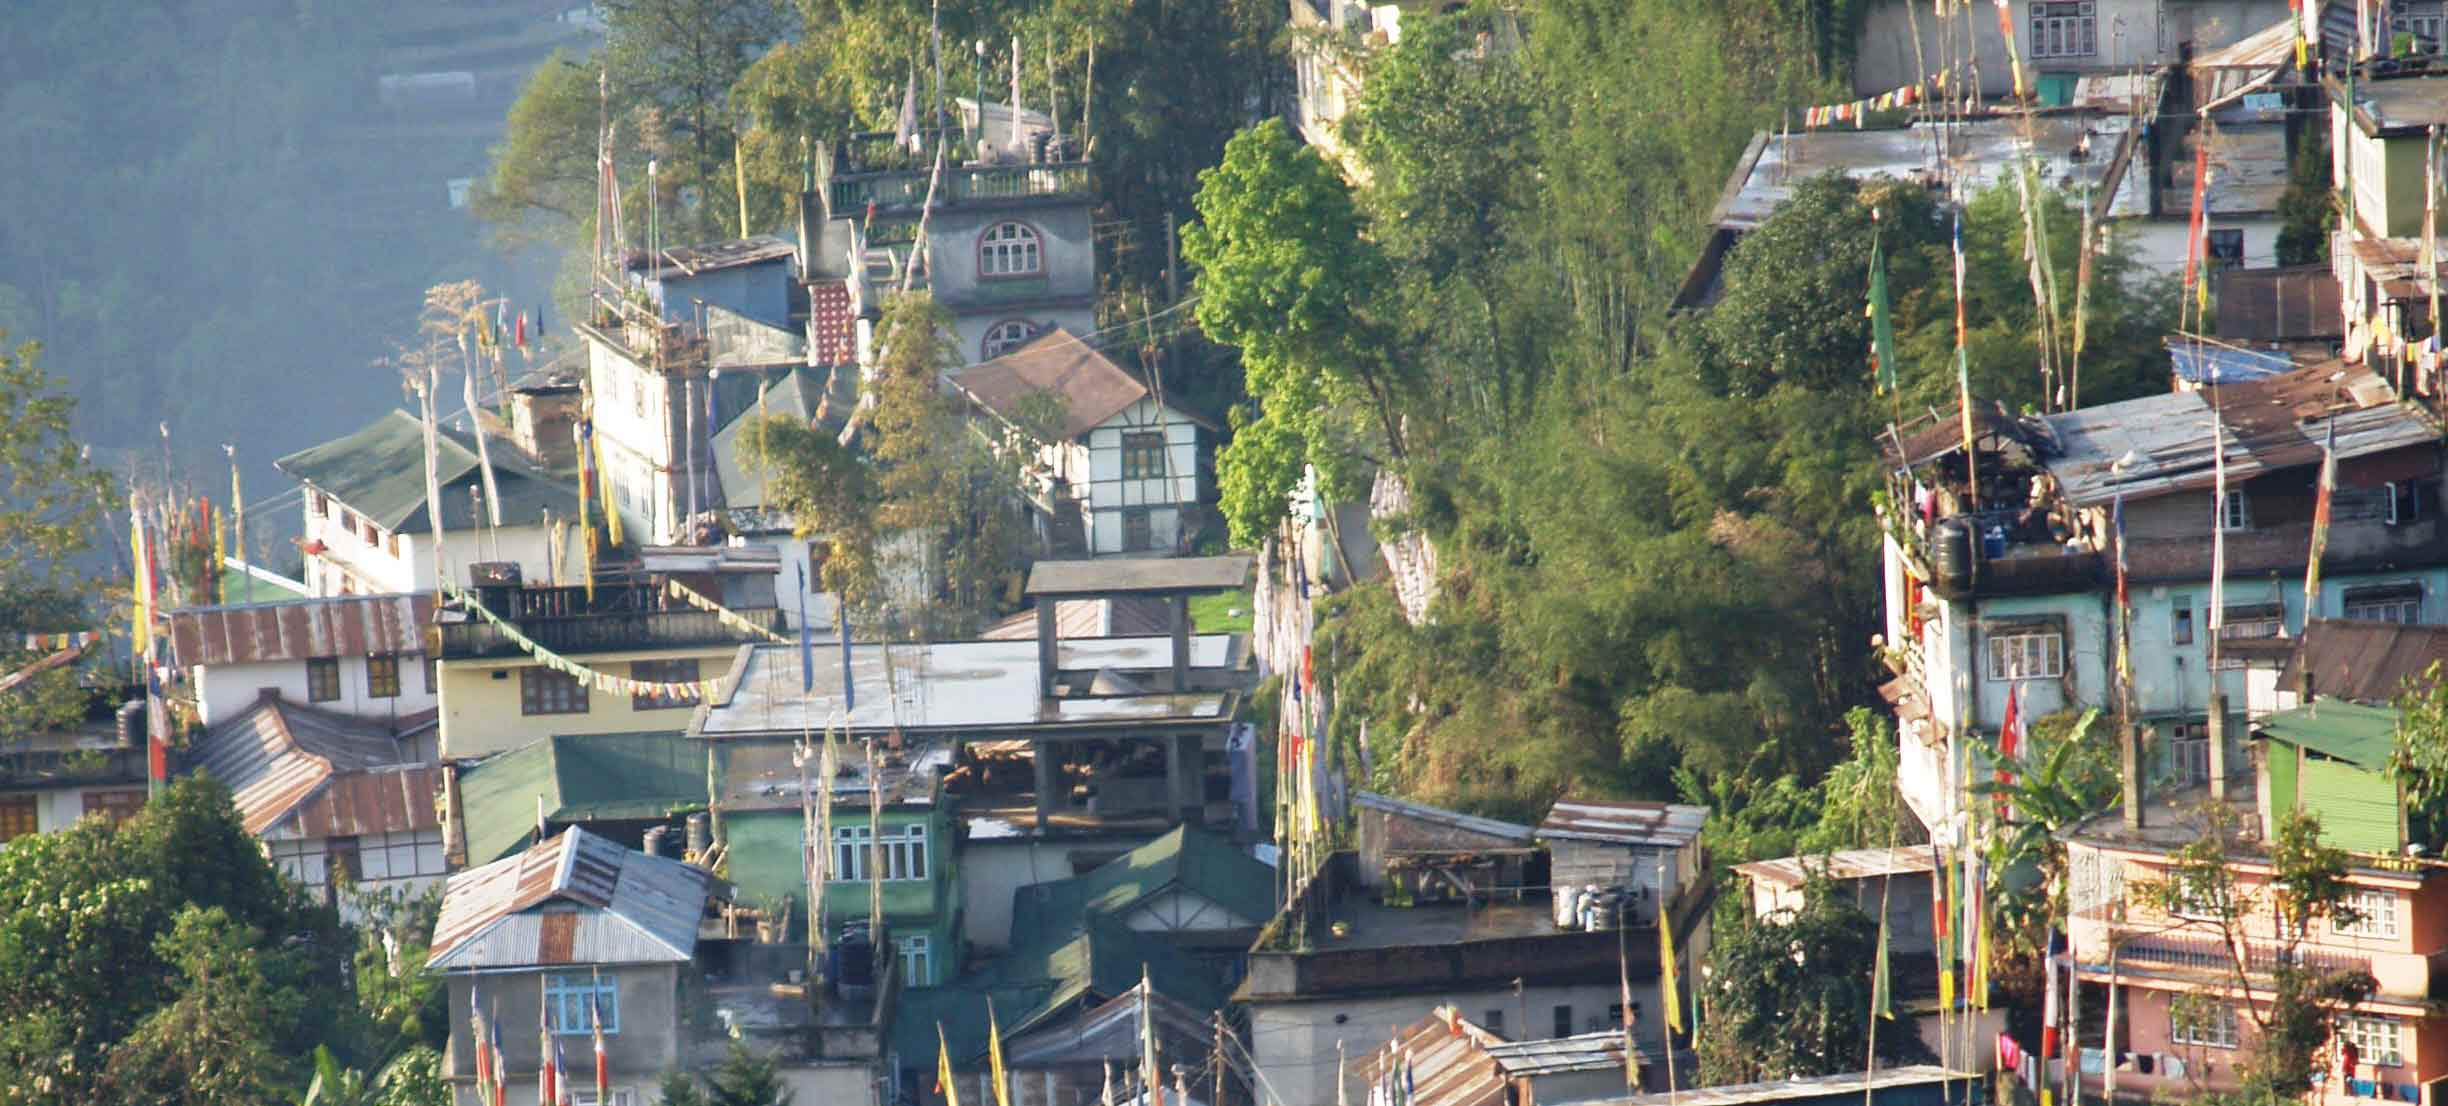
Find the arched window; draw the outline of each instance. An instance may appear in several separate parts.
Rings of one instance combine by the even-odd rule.
[[[1036,336],[1039,328],[1026,320],[1006,320],[995,323],[988,328],[981,344],[981,358],[991,360],[1020,347]]]
[[[1043,258],[1040,234],[1032,227],[1022,222],[1004,222],[989,228],[980,238],[978,250],[979,275],[984,278],[1034,276],[1043,274]]]

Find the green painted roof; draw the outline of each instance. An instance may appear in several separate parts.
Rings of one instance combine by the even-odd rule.
[[[1197,1010],[1219,1010],[1227,998],[1210,971],[1153,935],[1139,932],[1112,920],[1097,917],[1064,939],[1020,949],[946,986],[904,991],[894,1020],[894,1041],[905,1057],[926,1057],[936,1050],[936,1027],[940,1024],[957,1066],[966,1067],[985,1053],[988,1025],[985,999],[991,999],[996,1023],[1007,1040],[1063,1013],[1079,999],[1102,1002],[1136,988],[1144,974],[1156,992]]]
[[[728,810],[723,813],[723,835],[728,848],[728,875],[747,903],[762,904],[791,898],[794,912],[805,911],[806,880],[801,853],[804,826],[802,813],[796,809]],[[930,812],[885,811],[882,822],[889,827],[915,822],[929,822],[929,879],[885,881],[882,885],[883,912],[889,921],[933,920],[946,908],[940,898],[956,863],[945,843],[940,821]],[[867,917],[869,890],[867,883],[829,882],[826,888],[827,911],[834,920]],[[863,807],[850,816],[855,824],[865,825],[866,817]]]
[[[768,415],[813,422],[829,378],[837,387],[827,426],[839,427],[857,400],[855,373],[825,374],[799,366],[767,387],[761,409]],[[756,424],[759,405],[752,401],[714,435],[711,445],[726,505],[733,509],[761,509],[767,505],[763,474],[756,467],[745,464],[739,456],[741,442]]]
[[[517,852],[533,842],[538,796],[543,797],[546,818],[560,823],[660,819],[677,807],[707,802],[704,747],[675,732],[552,736],[493,757],[461,774],[460,791],[471,864],[482,864]]]
[[[1046,943],[1076,931],[1090,916],[1118,917],[1175,885],[1206,898],[1259,926],[1274,914],[1274,870],[1237,848],[1227,837],[1183,824],[1143,846],[1080,876],[1025,886],[1015,891],[1011,943],[1014,948]]]
[[[386,530],[409,533],[431,532],[425,501],[423,430],[420,420],[395,408],[352,434],[280,458],[274,463],[283,472],[318,488]],[[547,508],[561,517],[575,517],[577,506],[574,489],[524,464],[506,441],[489,446],[504,525],[535,524]],[[475,508],[465,489],[481,486],[480,459],[471,438],[446,428],[437,435],[436,474],[443,491],[446,529],[466,529],[476,522]]]
[[[2311,705],[2269,715],[2257,724],[2259,732],[2269,739],[2303,747],[2371,770],[2385,770],[2391,757],[2399,714],[2394,708],[2366,706],[2342,700],[2321,698]]]

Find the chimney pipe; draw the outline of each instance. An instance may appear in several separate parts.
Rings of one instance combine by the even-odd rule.
[[[2142,765],[2140,728],[2132,723],[2124,723],[2119,729],[2122,788],[2122,809],[2125,828],[2130,832],[2138,832],[2144,827]]]
[[[2223,691],[2214,691],[2209,695],[2207,748],[2208,756],[2209,790],[2212,801],[2223,803],[2227,798],[2227,750],[2226,699]]]

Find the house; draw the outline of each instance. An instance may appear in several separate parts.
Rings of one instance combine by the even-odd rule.
[[[1377,1087],[1388,1081],[1408,1081],[1414,1106],[1556,1106],[1622,1096],[1630,1088],[1665,1085],[1662,1064],[1658,1057],[1636,1057],[1632,1063],[1645,1078],[1635,1083],[1627,1069],[1624,1032],[1617,1029],[1552,1039],[1510,1041],[1445,1006],[1399,1030],[1387,1044],[1368,1054],[1348,1058],[1351,1070],[1363,1087]]]
[[[144,806],[149,794],[149,757],[144,688],[124,684],[99,690],[88,699],[83,715],[66,724],[13,738],[0,754],[0,843],[22,835],[62,831],[88,816],[101,816],[116,825],[134,816]],[[55,651],[68,654],[71,661],[82,649]]]
[[[1941,1106],[1973,1096],[1984,1076],[1933,1065],[1913,1065],[1866,1072],[1856,1072],[1747,1084],[1737,1084],[1606,1099],[1592,1106],[1841,1106],[1862,1102],[1868,1106]]]
[[[178,668],[187,673],[200,724],[209,728],[255,706],[265,689],[275,689],[285,700],[358,717],[396,722],[437,708],[438,682],[425,634],[436,608],[430,591],[404,594],[362,594],[177,609],[168,614],[170,652]]]
[[[2448,79],[2415,70],[2397,73],[2395,62],[2367,62],[2355,73],[2335,72],[2322,79],[2328,107],[2333,173],[2345,217],[2330,246],[2330,262],[2339,284],[2346,330],[2346,356],[2396,379],[2412,376],[2412,392],[2436,402],[2442,388],[2437,354],[2424,355],[2419,346],[2433,334],[2429,300],[2444,267],[2436,257],[2431,272],[2424,271],[2425,190],[2432,185],[2426,165],[2429,134],[2448,120]]]
[[[2290,16],[2290,7],[2280,0],[2037,0],[2011,8],[2015,52],[2022,65],[2024,86],[2040,105],[2065,104],[2068,89],[2081,77],[2159,68],[2236,43]],[[1913,6],[1902,0],[1879,0],[1858,17],[1853,74],[1855,95],[1872,96],[1920,82],[1948,56],[1946,39],[1975,44],[1968,68],[1979,75],[1979,94],[1987,99],[2012,95],[2016,81],[2000,30],[1990,11],[1958,9],[1957,19],[1971,20],[1971,25],[1933,18],[1928,5]]]
[[[505,1061],[511,1103],[533,1104],[543,1036],[531,1019],[539,1014],[564,1059],[591,1064],[592,1034],[599,1015],[616,1101],[645,1102],[663,1074],[694,1060],[698,1050],[690,1007],[699,978],[700,921],[720,892],[719,881],[703,869],[623,848],[580,829],[571,829],[527,851],[449,876],[424,970],[444,977],[450,1025],[443,1073],[459,1106],[476,1106],[472,1010],[492,1023]]]
[[[972,942],[1020,949],[1041,944],[1098,918],[1111,918],[1132,929],[1155,936],[1209,967],[1218,981],[1238,981],[1245,952],[1275,908],[1275,871],[1222,835],[1186,823],[1082,875],[1024,886],[1014,893],[1008,942]]]
[[[787,641],[773,591],[779,560],[771,549],[750,546],[650,547],[598,564],[593,586],[554,586],[522,582],[515,566],[477,566],[479,585],[456,593],[437,615],[442,756],[456,761],[509,751],[550,735],[679,732],[702,697],[700,685],[717,677],[742,641]],[[569,670],[572,664],[584,672],[661,685],[629,689]],[[686,594],[720,605],[723,611],[705,609]],[[563,660],[549,662],[534,651],[544,650]]]
[[[1400,883],[1407,894],[1434,900],[1458,893],[1494,895],[1500,888],[1528,886],[1530,862],[1538,855],[1531,827],[1482,818],[1363,790],[1352,794],[1359,878],[1364,885],[1380,891]]]
[[[2011,697],[2023,719],[2129,700],[2134,721],[2150,733],[2141,767],[2153,780],[2198,781],[2234,774],[2243,766],[2241,712],[2252,687],[2272,684],[2302,628],[2315,492],[2324,448],[2333,448],[2339,470],[2313,617],[2426,622],[2447,621],[2448,538],[2439,519],[2439,424],[2369,371],[2329,363],[2217,388],[2176,392],[2026,419],[1975,406],[1978,496],[1968,483],[1961,424],[1951,416],[1898,428],[1886,437],[1893,503],[1920,506],[1891,516],[1884,557],[1887,653],[1897,678],[1884,689],[1899,718],[1900,785],[1908,804],[1944,847],[1968,759],[1965,727],[1995,735]],[[2223,611],[2209,611],[2213,518],[2218,519],[2226,573]],[[2128,611],[2116,617],[2119,515]],[[2226,499],[2215,504],[2214,430],[2224,465]]]
[[[482,865],[537,845],[540,822],[544,838],[575,825],[630,848],[643,848],[645,835],[656,826],[672,826],[680,815],[705,808],[708,801],[705,750],[674,731],[550,736],[463,768],[444,766],[452,781],[452,837],[461,844],[461,863]]]
[[[1628,988],[1641,1050],[1662,1057],[1668,1044],[1659,1007],[1662,926],[1670,927],[1681,979],[1707,959],[1709,893],[1697,839],[1706,807],[1568,800],[1556,803],[1535,836],[1549,851],[1550,889],[1542,896],[1522,880],[1492,882],[1467,864],[1478,841],[1518,842],[1510,827],[1400,812],[1414,826],[1366,825],[1383,803],[1361,802],[1363,831],[1374,839],[1444,825],[1438,839],[1409,841],[1425,848],[1383,850],[1392,873],[1366,874],[1359,853],[1337,852],[1297,886],[1250,950],[1248,972],[1233,996],[1249,1010],[1255,1064],[1285,1101],[1323,1102],[1368,1091],[1347,1070],[1341,1091],[1318,1057],[1366,1054],[1390,1042],[1396,1030],[1450,1007],[1494,1035],[1569,1037],[1622,1030]],[[1469,829],[1466,839],[1449,836],[1457,826]],[[1439,871],[1464,873],[1449,881]]]
[[[1186,553],[1201,530],[1201,505],[1212,496],[1213,482],[1206,460],[1219,426],[1167,400],[1085,340],[1056,325],[999,357],[952,371],[947,380],[960,395],[990,418],[1052,436],[1039,450],[1033,473],[1040,487],[1032,499],[1048,546],[1063,555]]]
[[[2390,705],[2411,685],[2429,679],[2433,664],[2448,672],[2448,626],[2409,624],[2384,620],[2314,619],[2307,623],[2295,649],[2277,675],[2266,684],[2257,681],[2250,689],[2251,713],[2257,717],[2302,706],[2307,687],[2320,696],[2376,706]]]
[[[418,418],[393,409],[355,433],[279,458],[275,466],[304,486],[302,548],[307,586],[316,596],[381,595],[436,590],[435,526],[426,501],[424,427]],[[471,563],[509,561],[535,579],[575,579],[581,568],[583,539],[555,539],[578,515],[575,487],[527,463],[507,441],[487,446],[498,503],[482,505],[487,483],[477,446],[465,433],[445,427],[437,430],[436,477],[440,492],[442,571],[446,579],[462,579]]]
[[[440,883],[446,871],[439,810],[441,776],[434,762],[433,713],[390,723],[289,702],[277,689],[266,688],[253,706],[208,729],[188,753],[188,768],[227,785],[243,826],[261,839],[273,863],[310,893],[339,905],[345,917],[359,911],[358,898],[342,894],[344,888],[362,893],[397,892],[412,896]]]
[[[1142,1035],[1138,1022],[1144,1011],[1156,1039],[1159,1067],[1169,1073],[1175,1064],[1199,1065],[1214,1049],[1214,1020],[1225,1004],[1224,992],[1201,966],[1153,936],[1108,918],[1093,918],[1079,928],[1014,951],[941,987],[905,991],[893,1036],[908,1081],[920,1087],[930,1086],[940,1039],[964,1099],[993,1103],[989,1070],[989,1013],[1003,1037],[1015,1106],[1088,1106],[1102,1099],[1106,1063],[1112,1062],[1117,1095],[1138,1087]]]
[[[1886,912],[1891,955],[1899,960],[1935,957],[1931,903],[1938,853],[1928,845],[1907,845],[1894,848],[1869,848],[1839,851],[1822,856],[1790,856],[1738,864],[1733,869],[1747,880],[1753,916],[1762,918],[1804,906],[1804,887],[1813,876],[1827,880],[1841,897],[1875,920],[1883,908]]]
[[[2342,1073],[2334,1055],[2316,1080],[2311,1101],[2423,1100],[2448,1069],[2448,1050],[2438,1044],[2448,1024],[2432,1001],[2448,940],[2431,920],[2448,905],[2448,868],[2410,854],[2398,784],[2386,766],[2395,712],[2324,698],[2257,722],[2255,789],[2223,798],[2234,828],[2227,866],[2240,894],[2263,898],[2273,871],[2263,848],[2288,810],[2318,814],[2324,842],[2349,852],[2346,900],[2356,917],[2323,919],[2290,940],[2267,910],[2247,911],[2232,947],[2211,910],[2163,912],[2135,889],[2175,879],[2176,853],[2208,832],[2202,787],[2128,797],[2123,809],[2081,822],[2067,833],[2070,956],[2088,1008],[2117,1020],[2118,1039],[2102,1041],[2105,1020],[2087,1012],[2078,1028],[2084,1087],[2119,1093],[2187,1096],[2235,1087],[2243,1054],[2259,1030],[2250,1009],[2269,1002],[2272,966],[2281,959],[2326,971],[2366,971],[2377,984],[2371,996],[2334,1017],[2334,1033],[2357,1047],[2357,1067]]]

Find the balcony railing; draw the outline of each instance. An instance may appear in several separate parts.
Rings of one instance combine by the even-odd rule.
[[[658,611],[614,612],[517,619],[519,631],[540,646],[563,655],[680,647],[695,647],[753,643],[770,639],[729,626],[713,612],[691,609]],[[482,620],[437,625],[444,659],[505,657],[520,655],[524,649],[495,624]],[[739,611],[744,618],[777,635],[786,631],[781,610]]]
[[[2233,971],[2232,950],[2219,938],[2168,934],[2132,940],[2124,945],[2118,959],[2122,966],[2144,971],[2155,969],[2194,972],[2228,973]],[[2246,942],[2244,970],[2248,976],[2267,977],[2283,964],[2323,972],[2370,972],[2371,961],[2367,955],[2300,944],[2291,951],[2283,945],[2265,942]]]
[[[1082,161],[946,168],[935,201],[942,206],[967,202],[1085,194],[1092,188],[1091,163]],[[926,201],[931,175],[927,170],[915,169],[841,176],[829,181],[831,211],[853,215],[871,205],[886,210],[917,207]]]

